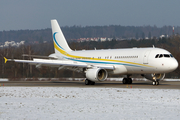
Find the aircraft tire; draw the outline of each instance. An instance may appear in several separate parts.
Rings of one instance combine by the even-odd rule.
[[[156,81],[156,85],[159,85],[159,83],[160,82]]]
[[[159,82],[158,81],[154,81],[153,84],[153,86],[158,85],[159,85]]]
[[[95,85],[95,82],[91,81],[91,85]]]
[[[132,84],[132,79],[130,78],[123,78],[123,82],[122,80],[123,84]]]
[[[127,84],[128,83],[128,79],[127,78],[123,78],[123,82],[122,80],[123,84]]]
[[[89,85],[90,83],[90,82],[87,78],[85,81],[85,85]]]
[[[95,82],[91,81],[87,79],[85,81],[85,85],[95,85]]]
[[[128,84],[132,84],[132,79],[131,78],[127,78],[128,82]]]

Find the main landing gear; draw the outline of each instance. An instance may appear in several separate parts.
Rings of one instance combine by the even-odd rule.
[[[123,78],[123,82],[122,80],[123,84],[132,84],[132,79],[128,77],[127,78]]]
[[[85,85],[95,85],[95,82],[91,81],[87,79],[85,79]]]

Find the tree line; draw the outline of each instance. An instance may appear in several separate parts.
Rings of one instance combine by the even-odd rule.
[[[172,26],[164,26],[159,28],[156,26],[128,26],[114,25],[110,25],[108,26],[88,26],[84,27],[78,26],[73,26],[69,27],[69,26],[62,27],[62,30],[65,36],[68,41],[75,39],[84,38],[102,37],[115,38],[123,38],[125,39],[130,38],[134,38],[138,39],[139,38],[143,39],[146,37],[150,37],[148,38],[154,37],[158,37],[163,34],[163,35],[167,35],[170,36],[173,34],[172,30]],[[35,41],[39,41],[40,43],[43,41],[51,41],[52,39],[52,33],[50,28],[46,28],[48,29],[36,30],[18,30],[4,31],[0,31],[0,40],[1,44],[6,41],[16,41],[14,42],[26,41],[26,43],[31,43]],[[176,25],[175,30],[175,34],[178,33],[180,33],[180,27]]]

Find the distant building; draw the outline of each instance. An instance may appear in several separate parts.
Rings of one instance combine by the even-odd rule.
[[[164,36],[166,35],[161,35],[160,37],[161,39],[166,37]]]
[[[101,43],[102,42],[106,41],[106,37],[103,38],[102,36],[100,39]]]
[[[146,37],[144,38],[147,40],[150,38]]]
[[[24,45],[25,41],[17,42],[17,43],[14,41],[9,41],[11,42],[7,41],[3,44],[1,45],[0,46],[1,47],[5,47],[12,46],[19,47],[20,45]]]
[[[107,41],[112,41],[113,38],[107,38]]]

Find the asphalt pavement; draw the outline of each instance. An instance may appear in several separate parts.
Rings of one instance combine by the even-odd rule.
[[[109,88],[136,88],[159,89],[180,89],[180,81],[160,81],[160,84],[156,86],[157,85],[153,86],[151,81],[133,81],[133,83],[131,84],[122,84],[122,81],[112,81],[96,82],[95,85],[85,85],[84,81],[0,81],[0,87],[11,87],[9,86],[18,87],[72,87],[89,88],[94,88],[98,87]]]

